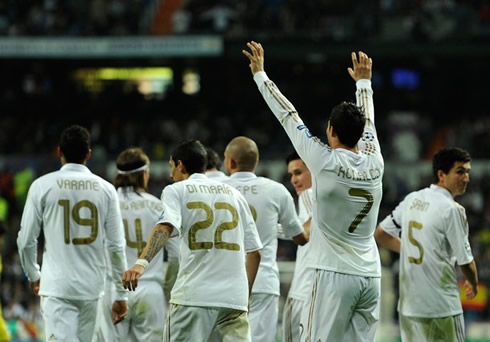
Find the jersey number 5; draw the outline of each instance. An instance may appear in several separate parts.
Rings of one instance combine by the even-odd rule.
[[[214,213],[212,209],[208,204],[198,201],[200,202],[191,202],[187,203],[187,208],[193,210],[203,210],[206,214],[206,219],[202,221],[197,222],[191,226],[189,233],[189,247],[191,250],[210,249],[213,247],[213,242],[207,241],[197,241],[196,235],[199,230],[208,228],[212,226],[214,221]],[[226,210],[230,212],[232,216],[232,220],[228,222],[222,222],[217,227],[214,235],[214,247],[217,249],[223,249],[235,251],[240,250],[240,245],[238,244],[223,241],[222,237],[224,230],[231,230],[236,228],[238,224],[238,214],[235,208],[228,203],[224,202],[217,202],[214,206],[215,209],[220,210]]]
[[[84,245],[89,244],[96,240],[98,233],[98,211],[96,205],[92,202],[85,200],[78,202],[74,205],[71,211],[71,216],[76,223],[81,226],[87,226],[91,228],[90,236],[83,238],[74,238],[70,241],[70,200],[59,200],[58,204],[63,207],[64,213],[63,222],[64,220],[64,240],[66,244],[70,244],[71,241],[75,245]],[[82,218],[80,213],[83,208],[88,209],[90,214],[88,218]]]
[[[419,249],[419,258],[411,257],[409,255],[408,259],[410,263],[418,264],[422,264],[424,254],[424,250],[422,246],[417,240],[413,238],[413,228],[421,230],[424,226],[420,223],[415,221],[409,221],[409,223],[408,238],[411,244],[412,244]]]

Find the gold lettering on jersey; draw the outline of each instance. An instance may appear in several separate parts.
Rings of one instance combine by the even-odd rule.
[[[345,168],[342,166],[338,166],[337,176],[347,179],[357,181],[372,181],[377,179],[381,177],[381,169],[377,168],[366,170],[358,170],[350,168]]]
[[[258,194],[258,190],[257,185],[249,186],[245,185],[243,186],[237,186],[236,189],[241,192],[241,193],[245,195],[245,194],[249,193],[254,194]]]
[[[232,191],[230,187],[225,185],[211,185],[199,184],[201,185],[197,186],[194,184],[186,184],[186,189],[188,193],[192,193],[196,192],[206,194],[224,194],[231,195]]]
[[[410,210],[416,210],[423,211],[423,212],[427,211],[430,205],[430,203],[417,199],[413,199],[415,200],[411,203]]]
[[[85,180],[77,180],[61,179],[57,179],[57,184],[60,189],[75,190],[84,190],[99,191],[100,187],[99,183],[97,181]]]
[[[162,211],[163,209],[163,204],[160,202],[152,201],[144,199],[140,199],[142,200],[130,201],[121,201],[120,204],[120,209],[123,210],[136,210],[148,208],[157,210],[158,211]]]

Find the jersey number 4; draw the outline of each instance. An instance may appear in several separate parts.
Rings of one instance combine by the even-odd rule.
[[[81,226],[87,226],[91,228],[90,236],[82,238],[74,238],[70,241],[70,201],[65,199],[58,201],[58,204],[63,207],[64,213],[63,217],[64,225],[64,242],[69,245],[71,241],[75,245],[84,245],[92,243],[96,240],[98,233],[98,211],[96,206],[94,203],[87,200],[83,200],[76,203],[71,210],[71,216],[76,223]],[[83,208],[88,209],[89,217],[81,217],[80,213]]]
[[[190,250],[209,249],[213,248],[213,242],[209,241],[198,241],[196,236],[198,231],[203,229],[207,229],[213,225],[214,219],[214,211],[208,204],[199,201],[197,202],[191,202],[187,203],[187,208],[191,210],[203,210],[206,214],[206,219],[195,223],[191,226],[188,237],[189,243]],[[241,249],[239,244],[223,241],[223,232],[226,230],[233,230],[238,226],[239,218],[237,210],[231,205],[225,202],[218,202],[214,204],[214,209],[219,210],[225,210],[231,213],[232,219],[231,221],[219,223],[214,234],[214,247],[217,249],[223,249],[235,251],[239,251]]]

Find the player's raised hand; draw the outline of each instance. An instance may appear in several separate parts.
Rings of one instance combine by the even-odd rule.
[[[143,266],[136,264],[130,269],[124,272],[122,279],[123,285],[124,288],[133,291],[137,288],[139,278],[140,278],[143,273],[145,269]]]
[[[260,71],[264,71],[264,50],[261,44],[253,41],[247,43],[248,48],[250,49],[251,53],[246,50],[242,50],[242,53],[248,58],[250,62],[249,66],[253,75]]]
[[[113,324],[115,325],[125,319],[128,313],[128,302],[125,300],[119,300],[121,301],[116,301],[113,303],[112,310],[112,316]]]
[[[372,76],[372,59],[368,57],[368,55],[361,51],[359,51],[357,56],[355,52],[351,52],[352,62],[353,66],[348,68],[348,73],[356,82],[361,79],[366,79],[371,80]]]

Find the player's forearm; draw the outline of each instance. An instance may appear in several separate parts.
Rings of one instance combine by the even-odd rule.
[[[149,239],[144,249],[139,258],[147,260],[149,263],[153,259],[164,246],[167,242],[173,230],[173,227],[167,224],[157,224],[153,229]]]
[[[371,81],[366,79],[362,79],[356,82],[357,91],[356,89],[356,104],[363,108],[367,120],[365,125],[371,125],[374,127],[375,120],[374,115],[374,110],[373,91],[371,87]]]
[[[115,296],[115,300],[127,300],[127,290],[124,289],[122,285],[122,276],[124,272],[127,268],[127,261],[125,251],[125,246],[121,246],[120,248],[115,248],[113,247],[109,254],[110,255],[111,269],[112,277],[112,281],[115,286],[116,295]]]
[[[29,281],[32,282],[39,280],[40,276],[40,267],[37,261],[37,239],[32,239],[25,235],[21,227],[17,240],[17,244],[20,261],[24,271]]]
[[[292,240],[297,244],[301,246],[305,245],[308,241],[308,240],[304,232],[301,233],[293,237]]]
[[[478,276],[477,272],[476,263],[474,259],[471,263],[464,265],[460,265],[460,267],[465,278],[475,289],[477,288],[478,280]]]
[[[247,253],[246,260],[246,269],[249,285],[249,296],[251,293],[252,289],[256,276],[259,266],[261,258],[261,254],[259,250]]]
[[[323,161],[317,157],[323,150],[325,146],[317,137],[313,136],[309,130],[304,124],[293,105],[289,101],[280,91],[264,72],[259,72],[255,74],[254,79],[264,99],[273,113],[280,122],[298,154],[312,172],[316,172],[321,166]]]
[[[304,233],[307,240],[309,241],[310,237],[310,235],[311,229],[310,231],[311,223],[311,216],[303,225]]]
[[[397,253],[400,253],[401,243],[401,242],[400,238],[392,236],[384,231],[380,225],[376,230],[374,235],[375,239],[379,246]]]

